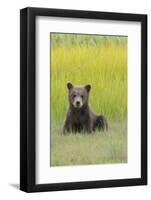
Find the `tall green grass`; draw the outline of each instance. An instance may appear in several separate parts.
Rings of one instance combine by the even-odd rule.
[[[121,45],[119,46],[127,45],[127,37],[122,36],[116,36],[96,35],[89,35],[83,34],[85,35],[77,34],[57,34],[53,33],[52,35],[51,33],[51,46],[54,47],[68,47],[75,46],[73,47],[79,46],[77,47],[90,46],[99,46],[103,45],[107,46],[114,45]]]
[[[60,156],[59,151],[63,138],[56,139],[61,132],[68,106],[67,88],[65,84],[69,81],[76,85],[91,84],[92,87],[90,95],[90,102],[91,106],[96,113],[105,115],[109,122],[109,126],[114,126],[114,122],[119,122],[119,130],[121,131],[120,123],[126,122],[127,114],[127,37],[109,36],[87,35],[65,34],[60,34],[52,33],[50,37],[51,44],[50,51],[50,57],[51,77],[50,81],[51,89],[51,118],[52,130],[51,128],[52,136],[52,158],[56,158],[58,161]],[[76,146],[76,143],[72,136],[69,144]],[[72,164],[65,159],[61,164]],[[61,163],[58,164],[52,159],[52,165],[60,165]],[[87,144],[83,143],[83,148]]]

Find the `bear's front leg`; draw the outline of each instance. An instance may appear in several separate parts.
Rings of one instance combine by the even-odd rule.
[[[63,130],[64,135],[65,133],[72,132],[72,125],[69,119],[67,118],[64,125]]]
[[[86,131],[88,133],[92,133],[93,131],[93,123],[91,121],[87,121],[84,125],[84,131]]]

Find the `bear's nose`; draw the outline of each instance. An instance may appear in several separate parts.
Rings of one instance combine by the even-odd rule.
[[[80,101],[77,101],[76,104],[78,107],[80,105]]]

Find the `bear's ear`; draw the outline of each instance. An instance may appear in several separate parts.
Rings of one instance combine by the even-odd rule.
[[[87,92],[89,92],[91,88],[91,85],[89,84],[87,85],[85,85],[85,90],[86,88]]]
[[[68,82],[67,85],[67,87],[69,90],[73,88],[73,84],[70,82]]]

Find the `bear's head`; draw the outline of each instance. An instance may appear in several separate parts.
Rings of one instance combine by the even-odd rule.
[[[83,107],[88,105],[89,94],[91,87],[91,86],[92,85],[88,84],[82,87],[76,86],[75,87],[72,83],[68,82],[70,83],[67,83],[68,93],[69,100],[69,104],[73,107],[77,109],[79,109]]]

